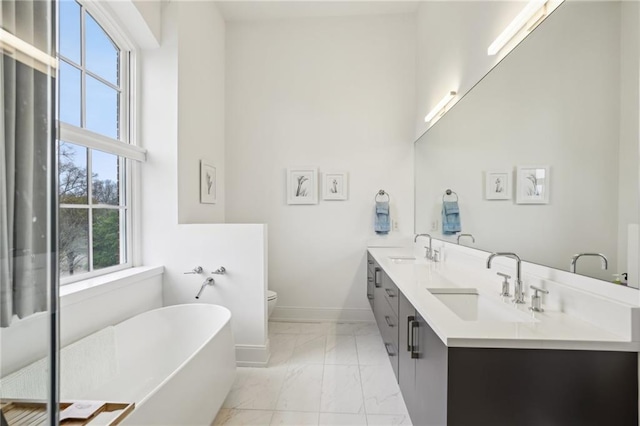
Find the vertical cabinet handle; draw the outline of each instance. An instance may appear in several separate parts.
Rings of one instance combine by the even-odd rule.
[[[414,316],[408,316],[407,319],[408,322],[407,327],[407,351],[412,352],[413,352],[413,345],[414,347],[413,340],[412,323],[414,322],[415,318]]]
[[[380,279],[379,279],[381,271],[379,268],[376,268],[375,271],[374,276],[375,274],[375,280],[374,284],[376,288],[380,288],[381,286]]]
[[[419,327],[419,323],[418,321],[414,319],[414,320],[410,322],[409,326],[411,337],[411,359],[415,359],[419,358],[418,347],[416,343],[415,335],[416,329],[417,331]]]
[[[386,351],[389,357],[391,357],[396,356],[395,352],[391,349],[392,347],[392,345],[388,343],[384,343]]]

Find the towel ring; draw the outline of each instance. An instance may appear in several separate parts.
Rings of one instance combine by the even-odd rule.
[[[383,189],[379,190],[375,197],[375,201],[377,202],[378,200],[379,202],[378,197],[381,197],[386,196],[387,198],[386,202],[387,201],[388,202],[390,201],[390,197],[388,193],[387,194]]]
[[[445,193],[442,198],[443,202],[445,201],[445,197],[451,195],[455,195],[455,199],[456,203],[458,201],[458,197],[457,193],[451,190],[452,189],[447,189],[445,192]]]

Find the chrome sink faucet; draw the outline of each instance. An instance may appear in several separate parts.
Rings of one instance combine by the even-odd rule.
[[[418,238],[422,236],[426,236],[430,238],[432,237],[428,234],[416,234],[414,238],[414,243],[416,242]]]
[[[497,252],[492,254],[487,258],[486,265],[487,269],[490,269],[492,261],[495,257],[508,257],[514,259],[516,262],[516,276],[514,290],[514,297],[513,302],[518,304],[522,304],[526,303],[524,299],[524,293],[523,284],[521,278],[521,259],[517,254],[508,252]]]
[[[608,269],[608,261],[607,257],[603,254],[599,253],[580,253],[574,255],[571,260],[570,266],[570,270],[572,273],[576,273],[576,267],[577,261],[580,257],[587,256],[592,256],[599,257],[601,258],[602,268],[604,270]]]
[[[415,238],[414,239],[414,243],[416,242],[418,238],[422,236],[430,238],[429,239],[429,247],[425,246],[426,252],[425,257],[430,260],[434,259],[433,258],[432,243],[432,238],[430,234],[416,234]]]
[[[460,239],[463,237],[470,237],[473,243],[475,243],[475,239],[472,234],[464,233],[463,234],[459,234],[457,237],[457,242],[458,246],[460,243]]]

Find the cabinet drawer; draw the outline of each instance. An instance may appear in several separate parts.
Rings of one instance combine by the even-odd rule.
[[[382,335],[385,331],[387,325],[384,317],[389,314],[387,313],[391,310],[384,296],[384,289],[381,287],[374,287],[373,310],[375,319],[381,334]]]
[[[398,350],[397,345],[391,342],[385,342],[384,343],[386,351],[389,357],[390,362],[396,378],[396,382],[398,380],[399,372],[399,363]]]
[[[392,343],[397,347],[398,345],[398,318],[393,312],[387,304],[386,309],[381,312],[380,317],[380,322],[379,326],[382,338],[385,342]]]
[[[382,285],[384,292],[384,296],[388,302],[393,311],[396,316],[398,315],[399,305],[399,291],[397,287],[389,277],[385,273],[382,276]]]
[[[375,266],[377,266],[376,263],[373,258],[368,252],[367,255],[367,266],[369,270],[373,271]]]
[[[374,305],[373,301],[375,296],[374,291],[375,287],[374,282],[374,272],[368,268],[367,273],[367,298],[372,309],[373,309]]]
[[[399,325],[397,315],[394,313],[384,295],[384,288],[381,287],[376,289],[377,293],[374,299],[374,312],[377,324],[388,355],[397,379],[398,376],[399,348],[398,341]]]
[[[383,340],[392,343],[397,347],[398,343],[398,317],[393,311],[383,295],[383,288],[376,288],[374,295],[374,315]]]

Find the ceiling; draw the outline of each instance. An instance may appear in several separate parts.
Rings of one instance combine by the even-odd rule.
[[[228,1],[215,1],[226,22],[305,18],[336,17],[367,15],[379,15],[412,14],[416,12],[418,7],[419,1],[405,1],[399,0],[393,1],[308,1],[304,0],[282,1],[255,1],[232,0]]]

